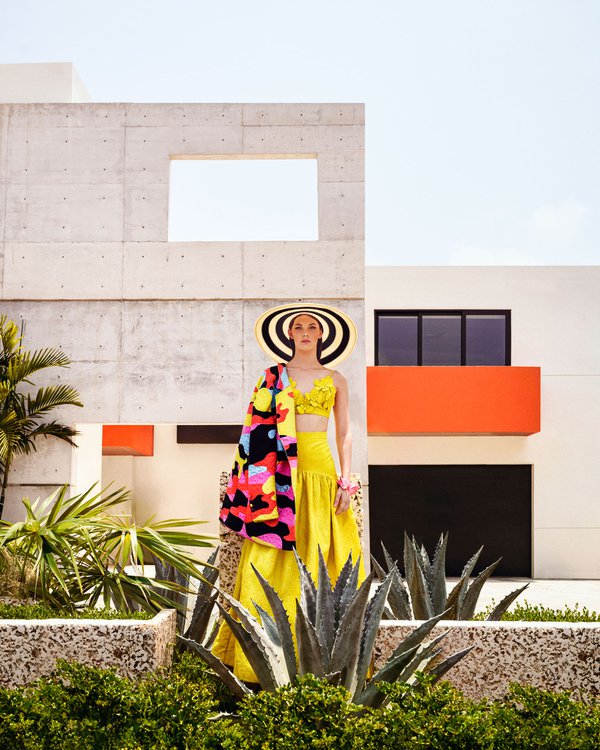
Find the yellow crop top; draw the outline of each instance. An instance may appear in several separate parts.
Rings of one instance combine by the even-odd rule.
[[[313,414],[328,417],[335,400],[335,395],[337,390],[333,382],[332,373],[321,378],[313,380],[313,388],[307,393],[301,393],[298,389],[295,380],[289,375],[290,383],[293,389],[296,414]]]

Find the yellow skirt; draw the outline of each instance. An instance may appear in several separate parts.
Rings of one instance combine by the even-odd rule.
[[[297,436],[298,446],[298,468],[296,494],[296,549],[318,587],[318,551],[320,547],[328,568],[330,579],[334,584],[350,552],[355,563],[361,553],[360,542],[354,514],[351,508],[337,516],[333,505],[337,490],[337,475],[326,432],[298,432]],[[256,616],[255,602],[267,611],[271,611],[263,591],[252,569],[252,563],[275,589],[284,603],[294,633],[296,602],[300,595],[298,570],[293,552],[281,550],[246,539],[243,544],[233,596]],[[257,682],[256,676],[237,641],[226,624],[222,623],[212,649],[213,653],[233,669],[234,674],[243,681]],[[364,567],[361,559],[359,582],[365,578]]]

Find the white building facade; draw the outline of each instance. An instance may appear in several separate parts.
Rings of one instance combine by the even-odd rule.
[[[496,538],[509,558],[519,537],[521,568],[516,574],[545,578],[600,578],[600,298],[600,267],[531,267],[368,267],[366,271],[365,316],[368,378],[367,401],[371,495],[371,547],[377,545],[374,526],[374,505],[385,500],[375,493],[373,466],[397,467],[398,483],[386,501],[402,505],[403,497],[411,492],[409,467],[427,467],[439,477],[428,478],[426,469],[415,470],[415,476],[426,477],[423,502],[428,503],[428,519],[433,535],[448,530],[437,522],[449,504],[455,503],[454,513],[445,515],[456,523],[449,540],[465,526],[472,553],[487,538]],[[437,372],[430,366],[402,366],[383,368],[389,372],[386,388],[393,386],[407,398],[415,415],[410,425],[399,416],[383,430],[378,426],[376,364],[386,360],[385,341],[376,351],[376,318],[390,311],[431,314],[444,312],[447,320],[462,312],[509,313],[508,367],[441,366]],[[474,485],[483,477],[482,492],[470,505],[461,504],[470,477],[466,467],[473,467]],[[442,413],[433,416],[439,424],[431,424],[430,404],[444,387],[445,422]],[[403,528],[411,531],[411,520],[387,509],[396,535]],[[462,420],[474,398],[478,403],[471,427]],[[510,472],[520,472],[526,483],[511,485]],[[412,507],[419,503],[419,490],[413,490]],[[521,566],[528,554],[531,562],[529,572]],[[458,472],[459,486],[452,484],[452,471]],[[419,380],[436,377],[421,389]],[[539,373],[539,390],[535,387],[536,369]],[[412,382],[413,394],[403,391]],[[529,536],[530,549],[522,548]]]

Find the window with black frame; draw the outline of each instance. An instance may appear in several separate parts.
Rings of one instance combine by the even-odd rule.
[[[382,366],[510,366],[510,310],[375,310],[375,364]]]

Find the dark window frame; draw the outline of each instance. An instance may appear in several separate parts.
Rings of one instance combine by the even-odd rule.
[[[374,316],[375,333],[374,340],[375,350],[374,354],[375,366],[379,366],[379,316],[417,317],[417,366],[437,366],[435,365],[422,365],[423,353],[423,316],[446,316],[450,315],[461,316],[461,361],[460,366],[478,366],[466,364],[466,321],[468,315],[503,315],[505,319],[505,362],[503,366],[511,366],[511,310],[499,309],[468,309],[464,310],[450,309],[374,309]]]

